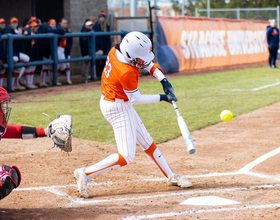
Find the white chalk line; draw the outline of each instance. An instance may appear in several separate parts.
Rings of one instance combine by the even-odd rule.
[[[147,196],[131,197],[118,198],[114,198],[99,200],[93,200],[69,197],[67,198],[71,201],[71,205],[86,205],[91,204],[108,203],[112,203],[124,201],[126,202],[136,200],[140,200],[156,198],[160,198],[164,197],[169,198],[172,196],[176,197],[180,197],[189,195],[200,194],[214,194],[216,193],[221,194],[228,193],[234,191],[244,191],[260,189],[276,188],[280,188],[280,184],[276,184],[272,185],[263,185],[246,187],[242,187],[224,188],[213,190],[192,190],[184,192],[167,193],[163,193],[154,195]]]
[[[195,190],[179,193],[167,193],[159,194],[148,196],[132,197],[124,198],[115,198],[100,200],[85,200],[81,198],[74,198],[64,192],[57,190],[61,188],[72,187],[77,187],[75,184],[71,184],[69,185],[56,186],[40,187],[24,188],[20,188],[14,189],[18,191],[33,190],[45,190],[54,194],[65,197],[71,201],[71,205],[76,205],[95,204],[107,202],[113,202],[134,200],[155,198],[162,197],[177,196],[188,195],[198,193],[206,194],[213,193],[220,193],[237,190],[247,190],[251,188],[253,189],[260,188],[275,187],[279,187],[279,184],[273,185],[256,186],[247,188],[233,188],[214,190],[199,191]],[[280,147],[276,149],[271,151],[266,154],[261,156],[253,161],[242,168],[235,172],[223,173],[214,173],[199,175],[193,175],[185,176],[185,178],[193,178],[212,177],[234,175],[251,175],[256,176],[262,178],[271,178],[280,181],[280,179],[277,179],[273,176],[251,172],[249,171],[254,167],[280,152]],[[108,185],[117,184],[110,181],[109,182],[97,183],[91,183],[87,185]],[[154,178],[152,179],[144,179],[144,181],[166,181],[166,178]]]
[[[263,174],[252,172],[247,172],[244,174],[249,175],[261,178],[271,179],[276,181],[280,181],[280,178],[277,178],[274,176]]]
[[[280,147],[267,153],[257,158],[257,159],[250,163],[245,166],[238,171],[238,172],[242,173],[250,171],[251,169],[264,161],[273,156],[279,153],[280,153]]]
[[[250,163],[246,165],[237,171],[233,172],[223,173],[213,173],[197,175],[186,175],[183,177],[188,178],[194,178],[211,177],[215,177],[233,175],[237,175],[241,174],[248,175],[252,175],[257,176],[263,178],[270,178],[280,181],[280,179],[273,176],[271,176],[264,174],[259,174],[251,172],[249,171],[252,169],[256,166],[260,164],[269,158],[274,156],[279,153],[280,153],[280,147],[277,148],[259,157]],[[164,178],[159,178],[155,179],[143,179],[146,181],[158,181],[167,180]]]
[[[126,220],[133,220],[148,219],[161,218],[166,217],[170,217],[182,215],[188,215],[192,214],[192,215],[196,214],[207,213],[220,212],[235,211],[239,211],[253,209],[258,209],[273,208],[280,207],[280,204],[269,204],[265,205],[247,205],[236,208],[229,208],[209,209],[196,209],[188,211],[181,212],[177,212],[163,213],[147,215],[135,216],[128,216],[121,219]]]
[[[180,215],[185,215],[194,214],[215,212],[228,211],[237,211],[247,209],[259,209],[276,207],[280,207],[280,204],[271,204],[269,205],[248,206],[244,206],[237,208],[208,209],[200,210],[194,210],[182,212],[177,212],[156,214],[137,216],[129,216],[122,219],[126,220],[143,219],[148,219],[164,217],[170,217]],[[267,153],[259,157],[255,160],[245,166],[237,171],[238,172],[228,173],[229,174],[244,174],[257,176],[262,178],[266,177],[267,178],[273,178],[272,176],[250,172],[251,169],[263,162],[269,158],[279,153],[280,151],[280,147]],[[237,191],[241,189],[235,188],[231,188]],[[231,189],[225,189],[227,192]],[[215,193],[221,193],[224,191],[220,192],[222,191],[218,192]],[[249,189],[252,188],[253,187],[249,187]]]
[[[75,184],[71,184],[67,185],[57,185],[42,187],[44,186],[40,187],[36,187],[22,188],[17,188],[13,190],[16,191],[28,191],[33,190],[31,191],[36,190],[44,190],[48,191],[49,189],[51,190],[55,188],[62,188],[73,187],[77,187],[77,185]],[[107,185],[111,185],[116,184],[116,182],[108,181],[107,182],[103,182],[99,183],[91,182],[86,185],[90,186]]]
[[[270,87],[279,85],[280,83],[280,82],[276,82],[278,83],[275,83],[263,86],[257,88],[249,89],[224,89],[221,91],[256,91]]]

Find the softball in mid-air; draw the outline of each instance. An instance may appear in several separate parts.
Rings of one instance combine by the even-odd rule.
[[[231,111],[229,110],[223,110],[220,115],[221,119],[222,120],[226,122],[228,122],[232,119],[233,115]]]

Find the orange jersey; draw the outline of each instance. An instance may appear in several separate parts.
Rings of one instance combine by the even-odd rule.
[[[32,39],[31,42],[31,47],[32,49],[35,43],[35,39]]]
[[[67,42],[67,38],[63,38],[58,42],[58,46],[59,46],[65,49],[66,47]]]
[[[107,57],[106,64],[102,74],[102,82],[101,91],[104,96],[105,94],[105,100],[114,101],[116,98],[125,100],[123,101],[128,101],[128,98],[124,91],[135,91],[138,87],[139,75],[139,71],[137,67],[134,67],[128,64],[123,63],[118,60],[116,56],[116,50],[114,46],[110,51]]]

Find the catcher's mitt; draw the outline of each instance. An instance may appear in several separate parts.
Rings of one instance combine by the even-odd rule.
[[[52,139],[54,143],[54,147],[56,146],[60,148],[62,150],[66,152],[71,152],[72,150],[72,138],[71,134],[72,124],[72,116],[70,115],[58,115],[56,119],[55,119],[48,125],[47,130],[47,136],[52,138]]]

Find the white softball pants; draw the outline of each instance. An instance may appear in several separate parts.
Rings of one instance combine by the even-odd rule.
[[[13,56],[13,62],[15,63],[19,62],[19,60],[22,62],[26,63],[30,61],[30,60],[29,56],[23,53],[19,53],[19,59],[17,56]]]
[[[117,99],[113,102],[104,100],[104,96],[102,94],[100,101],[100,105],[101,111],[104,116],[107,120],[112,126],[114,131],[116,143],[117,143],[118,153],[112,154],[104,159],[93,165],[88,167],[84,168],[84,173],[90,177],[103,172],[118,168],[132,162],[135,156],[136,148],[136,142],[141,146],[145,153],[160,169],[167,178],[173,175],[173,173],[159,150],[153,141],[152,137],[150,135],[147,131],[140,118],[134,109],[131,102],[125,102],[121,99]]]
[[[42,66],[42,70],[52,70],[53,66],[52,68],[52,64],[45,64],[43,65]],[[43,57],[43,60],[47,60],[51,59],[51,55],[49,58],[45,57]]]
[[[66,59],[65,55],[64,51],[65,53],[65,49],[64,48],[59,46],[57,49],[57,55],[59,60],[64,59]],[[58,68],[60,71],[64,71],[66,68],[66,63],[60,63],[58,64]]]
[[[150,147],[153,142],[152,138],[146,129],[139,116],[136,111],[135,111],[131,102],[125,102],[121,99],[117,99],[113,102],[104,100],[103,94],[100,100],[100,105],[101,111],[104,116],[108,122],[112,125],[118,150],[118,153],[120,153],[126,161],[128,163],[132,162],[135,156],[136,148],[136,143],[140,145],[144,151]]]

